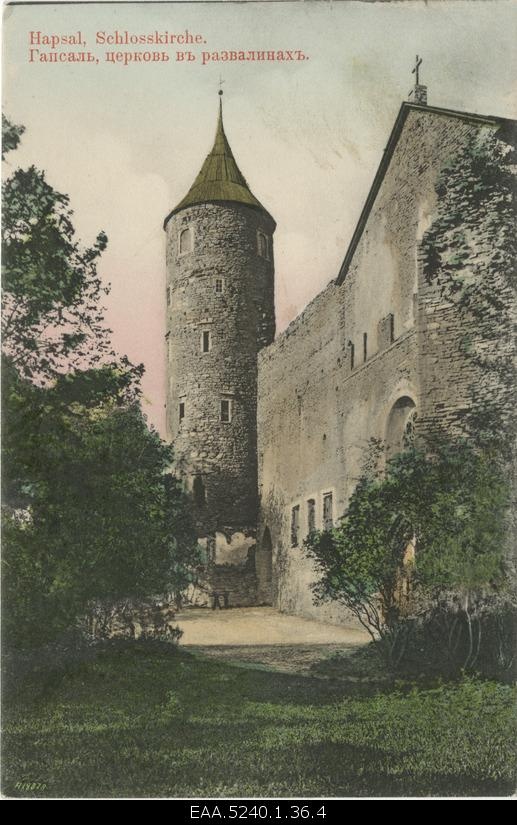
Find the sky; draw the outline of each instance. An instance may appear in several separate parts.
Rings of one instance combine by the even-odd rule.
[[[421,81],[428,86],[428,104],[483,114],[517,118],[517,0],[465,0],[386,2],[233,2],[107,3],[12,5],[3,8],[3,110],[12,121],[27,127],[19,150],[8,155],[3,174],[33,164],[46,171],[47,182],[70,196],[78,238],[89,245],[102,228],[110,238],[99,267],[104,282],[111,285],[106,316],[117,350],[147,368],[143,381],[144,413],[164,435],[165,367],[165,276],[163,219],[188,191],[213,143],[217,116],[219,80],[223,77],[225,130],[236,159],[254,194],[276,219],[275,250],[277,328],[280,332],[329,281],[336,277],[398,111],[412,85],[415,54],[422,56]],[[92,63],[53,63],[28,60],[30,31],[59,35],[80,33],[96,60]],[[194,47],[195,61],[175,60],[180,46],[97,46],[96,32],[138,34],[161,32],[200,34],[206,42]],[[201,53],[222,51],[301,50],[309,58],[301,61],[202,62]],[[105,60],[106,50],[167,50],[169,62],[112,63]],[[84,49],[63,45],[57,51]]]

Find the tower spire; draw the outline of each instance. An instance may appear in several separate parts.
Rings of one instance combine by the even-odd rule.
[[[227,202],[240,203],[262,211],[268,213],[253,194],[237,165],[224,130],[222,101],[223,91],[221,87],[225,80],[220,78],[218,91],[219,101],[217,124],[214,144],[194,182],[186,196],[165,219],[165,224],[177,212],[191,205],[202,203]]]

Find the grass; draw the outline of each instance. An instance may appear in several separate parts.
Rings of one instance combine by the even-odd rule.
[[[398,690],[355,687],[342,681],[244,668],[198,657],[181,650],[170,651],[137,645],[105,651],[92,660],[71,665],[60,679],[28,682],[4,710],[3,793],[8,796],[60,797],[159,796],[175,797],[268,796],[488,795],[510,794],[514,789],[515,695],[512,688],[494,683],[469,681],[426,689]],[[19,782],[43,784],[30,791]]]

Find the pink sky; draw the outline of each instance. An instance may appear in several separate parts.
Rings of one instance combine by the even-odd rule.
[[[164,315],[165,283],[163,218],[188,190],[212,144],[216,122],[218,78],[224,73],[225,128],[236,159],[254,193],[278,221],[275,243],[277,320],[280,331],[337,273],[399,107],[412,83],[411,69],[417,52],[423,56],[422,81],[428,85],[430,104],[510,117],[517,117],[517,3],[512,0],[490,2],[420,3],[202,3],[4,6],[4,112],[27,129],[21,148],[9,156],[10,166],[34,164],[46,170],[48,182],[70,195],[79,236],[88,244],[102,228],[110,239],[99,270],[112,286],[107,315],[117,349],[146,366],[144,407],[150,421],[164,432]],[[160,30],[200,32],[208,42],[202,49],[302,49],[310,58],[300,62],[194,63],[141,63],[125,67],[104,61],[105,47],[95,46],[95,32],[116,30],[144,33]],[[97,65],[28,63],[29,32],[68,34],[79,30],[99,60]]]

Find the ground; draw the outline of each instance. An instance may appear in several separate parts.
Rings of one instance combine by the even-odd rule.
[[[186,644],[177,648],[164,643],[117,641],[66,662],[62,668],[45,668],[4,690],[3,793],[9,797],[294,797],[457,795],[503,795],[514,790],[515,693],[509,686],[474,680],[431,686],[396,685],[381,674],[360,681],[348,678],[353,660],[368,650],[359,631],[320,625],[266,610],[194,611],[179,616]],[[324,667],[336,647],[342,652],[337,669]]]
[[[237,662],[269,667],[282,672],[309,673],[314,664],[337,653],[352,652],[370,641],[370,636],[363,630],[332,625],[280,613],[273,608],[263,607],[214,611],[203,609],[185,611],[177,616],[178,624],[183,631],[182,647],[193,652],[228,662]]]

